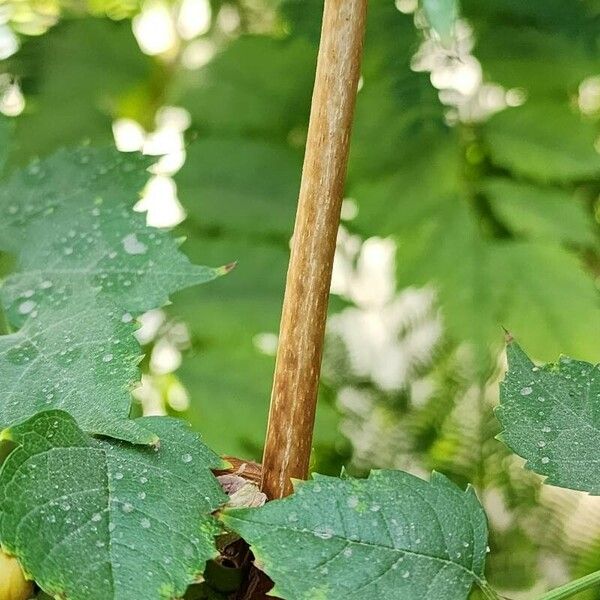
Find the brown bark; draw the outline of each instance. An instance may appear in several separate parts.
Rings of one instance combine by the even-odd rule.
[[[269,498],[279,498],[292,492],[291,478],[305,479],[308,475],[330,282],[346,174],[350,135],[359,76],[366,16],[367,0],[325,0],[324,16],[301,185],[283,308],[267,435],[263,461],[262,488]]]

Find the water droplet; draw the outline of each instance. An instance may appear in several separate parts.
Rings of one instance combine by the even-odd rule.
[[[124,476],[122,472],[116,472],[114,476],[115,480],[122,480]]]
[[[135,255],[142,254],[146,253],[148,247],[143,242],[139,241],[135,233],[131,233],[126,236],[122,239],[122,242],[125,252],[131,255]]]
[[[192,458],[191,454],[185,454],[181,456],[183,463],[188,463],[192,462],[193,458]]]
[[[545,456],[541,458],[541,462],[544,464],[548,464],[550,461],[549,457]]]
[[[526,396],[531,394],[533,390],[532,391],[532,387],[528,386],[524,387],[520,390],[521,395]]]
[[[18,308],[19,313],[23,315],[27,315],[27,314],[31,313],[36,306],[36,302],[35,302],[31,300],[28,300],[21,303]]]
[[[145,518],[141,520],[141,524],[142,528],[147,529],[148,529],[151,527],[151,523],[149,519]]]
[[[327,527],[323,527],[315,529],[314,534],[318,537],[325,540],[330,539],[333,537],[333,531],[331,528]]]
[[[358,506],[359,502],[359,498],[356,496],[350,496],[347,500],[347,506],[350,508],[355,508]]]
[[[122,508],[123,512],[128,514],[129,513],[133,512],[134,508],[132,504],[128,503],[124,503]]]

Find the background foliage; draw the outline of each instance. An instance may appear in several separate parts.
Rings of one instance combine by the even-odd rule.
[[[514,597],[600,567],[600,506],[590,497],[538,486],[540,481],[494,439],[499,427],[492,415],[503,358],[500,354],[505,326],[535,360],[556,360],[560,352],[595,363],[600,355],[598,284],[600,157],[597,150],[600,97],[599,4],[593,1],[462,0],[459,19],[449,40],[438,40],[412,1],[372,0],[344,212],[334,278],[324,384],[320,402],[314,457],[320,471],[338,474],[342,464],[359,476],[372,467],[403,467],[419,474],[433,467],[460,483],[473,481],[491,520],[488,579]],[[96,146],[115,140],[119,147],[160,155],[142,203],[159,225],[177,225],[192,263],[216,265],[239,261],[234,273],[209,285],[176,293],[172,306],[145,314],[138,337],[147,348],[137,410],[146,414],[183,412],[216,451],[259,459],[265,426],[275,341],[307,123],[322,1],[251,0],[196,2],[147,1],[23,2],[5,0],[1,7],[0,109],[10,117],[16,143],[7,160],[8,170],[65,145],[83,142]],[[7,274],[14,259],[3,254],[0,270]],[[171,197],[175,182],[179,205]]]

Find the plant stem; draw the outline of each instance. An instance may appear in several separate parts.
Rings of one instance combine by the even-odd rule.
[[[571,597],[580,592],[595,586],[600,585],[600,570],[599,570],[580,578],[548,592],[538,598],[538,600],[562,600]]]
[[[480,589],[486,600],[501,600],[501,596],[485,581],[480,581],[479,584]]]
[[[321,38],[299,199],[287,278],[263,463],[262,489],[271,498],[280,498],[292,492],[291,478],[304,479],[308,476],[330,282],[346,174],[351,129],[359,77],[366,16],[367,0],[325,0]]]

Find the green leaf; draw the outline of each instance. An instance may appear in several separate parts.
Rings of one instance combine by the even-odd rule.
[[[117,307],[134,315],[165,304],[172,291],[213,279],[225,271],[193,265],[178,249],[178,244],[166,231],[148,227],[144,215],[131,210],[139,187],[131,187],[131,177],[120,173],[137,169],[136,180],[144,176],[140,168],[145,159],[125,157],[114,150],[86,149],[63,151],[16,174],[0,190],[0,212],[12,241],[9,247],[18,252],[20,272],[9,277],[2,290],[2,299],[12,323],[18,325],[23,319],[22,303],[24,298],[37,304],[44,301],[53,286],[69,284],[77,288],[97,290],[99,297],[110,299]],[[76,180],[68,178],[78,168],[81,172]],[[5,237],[0,226],[0,244]]]
[[[524,19],[520,24],[503,25],[498,23],[488,24],[489,29],[478,37],[475,53],[482,64],[489,79],[508,88],[518,88],[524,90],[529,97],[561,98],[566,101],[584,79],[597,73],[600,68],[597,52],[588,50],[583,37],[578,38],[572,35],[564,35],[559,32],[549,32],[531,27],[531,23]],[[575,6],[570,6],[567,12],[575,13]],[[565,15],[560,15],[557,19],[565,19]]]
[[[564,105],[553,103],[542,103],[526,102],[523,106],[506,110],[496,115],[485,125],[484,134],[492,161],[497,165],[508,169],[517,174],[543,182],[564,182],[570,180],[580,180],[600,175],[600,155],[594,147],[597,133],[593,123],[588,122]]]
[[[280,142],[256,140],[243,137],[222,137],[212,136],[201,138],[188,147],[186,163],[176,176],[179,196],[191,219],[204,231],[216,230],[220,232],[226,231],[241,236],[260,235],[264,238],[278,234],[282,241],[287,241],[292,232],[303,157],[299,152]]]
[[[455,42],[455,27],[459,12],[457,0],[422,0],[422,7],[431,29],[435,32],[444,46],[449,47],[453,46]]]
[[[142,355],[134,336],[134,325],[119,318],[109,318],[116,310],[112,304],[99,302],[93,293],[85,294],[75,286],[62,285],[42,290],[47,296],[37,309],[32,299],[23,299],[20,310],[29,312],[29,318],[18,332],[0,337],[0,428],[8,427],[49,408],[59,408],[70,412],[87,432],[109,435],[134,442],[156,444],[158,439],[154,433],[143,428],[137,422],[128,419],[131,401],[129,390],[139,378],[137,365]]]
[[[142,356],[130,323],[141,312],[164,305],[173,291],[192,284],[211,280],[225,271],[192,265],[166,231],[146,227],[145,216],[131,209],[146,178],[147,158],[120,154],[116,150],[82,148],[61,151],[14,174],[0,186],[0,245],[16,254],[19,272],[9,276],[0,289],[0,296],[9,322],[21,330],[0,339],[2,380],[0,387],[3,410],[0,424],[5,427],[29,417],[38,409],[65,408],[75,416],[86,430],[141,443],[156,443],[156,436],[127,419],[130,406],[129,390],[139,376],[136,366]]]
[[[12,124],[8,119],[0,115],[0,175],[1,175],[8,155],[9,141],[12,128],[11,126]]]
[[[482,190],[489,199],[492,210],[504,224],[517,234],[531,238],[553,242],[557,240],[584,245],[592,245],[596,243],[592,222],[584,205],[575,197],[574,193],[560,188],[541,187],[508,179],[492,178],[483,181]]]
[[[62,146],[79,144],[85,140],[91,140],[97,143],[112,143],[112,120],[124,114],[141,112],[134,107],[147,104],[144,86],[151,73],[151,60],[141,52],[132,32],[130,22],[125,20],[117,22],[108,19],[86,18],[65,20],[44,35],[27,39],[19,53],[8,61],[7,68],[20,78],[27,103],[25,111],[16,121],[16,146],[13,150],[17,162],[23,163],[36,156],[46,155]]]
[[[555,485],[588,492],[595,495],[600,494],[600,465],[598,461],[598,449],[600,445],[600,366],[562,356],[559,363],[537,367],[514,341],[507,346],[508,371],[501,387],[501,403],[496,412],[503,428],[501,438],[513,451],[527,460],[526,467],[546,477],[546,482]]]
[[[258,564],[275,582],[275,589],[270,593],[290,600],[310,599],[367,598],[418,600],[465,600],[473,583],[485,585],[483,573],[487,542],[487,527],[485,515],[472,489],[463,492],[443,476],[434,473],[430,483],[400,471],[373,471],[367,480],[339,479],[316,475],[310,483],[297,482],[295,493],[289,498],[269,503],[258,509],[227,510],[222,518],[225,524],[249,542]]]
[[[213,539],[220,529],[209,514],[227,500],[210,469],[221,467],[221,460],[179,421],[167,418],[145,418],[139,420],[142,426],[155,432],[161,439],[161,447],[155,449],[93,439],[84,434],[69,415],[61,411],[49,411],[38,415],[4,433],[19,446],[5,462],[0,473],[0,536],[4,547],[18,558],[26,571],[49,595],[77,600],[156,600],[181,596],[202,571],[206,561],[217,554]]]
[[[511,331],[538,360],[550,360],[562,351],[589,360],[595,360],[600,354],[600,336],[589,334],[600,330],[600,312],[598,304],[598,290],[589,274],[583,270],[580,259],[574,254],[556,245],[544,243],[514,243],[501,245],[493,263],[490,268],[497,271],[505,270],[502,325]]]
[[[286,135],[294,127],[304,125],[307,120],[316,60],[316,48],[305,40],[276,40],[263,36],[245,36],[234,41],[205,68],[193,73],[185,73],[177,83],[173,98],[189,110],[195,124],[219,133],[237,134]]]

